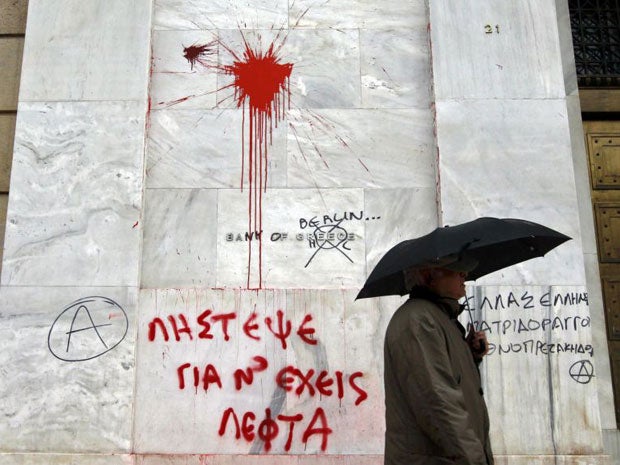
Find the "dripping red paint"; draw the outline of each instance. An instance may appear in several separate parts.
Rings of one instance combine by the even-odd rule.
[[[258,240],[258,288],[262,288],[262,196],[267,186],[268,164],[268,151],[272,138],[273,127],[282,119],[286,110],[290,105],[290,77],[294,66],[290,63],[282,63],[278,53],[283,43],[276,48],[275,41],[270,44],[266,52],[261,51],[260,46],[252,47],[244,37],[244,50],[241,57],[219,40],[203,45],[195,45],[184,48],[184,57],[190,62],[192,69],[195,63],[215,69],[222,73],[233,76],[234,80],[232,84],[225,87],[233,87],[236,106],[243,109],[242,156],[241,189],[243,189],[245,176],[248,188],[248,233],[256,232]],[[232,56],[232,63],[223,65],[212,64],[207,60],[215,48],[216,42]],[[252,254],[252,243],[250,243],[248,253],[248,270],[247,287],[251,288]]]

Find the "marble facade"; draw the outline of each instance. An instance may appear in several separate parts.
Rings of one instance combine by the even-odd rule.
[[[588,218],[576,80],[571,65],[566,2],[492,2],[474,6],[439,0],[317,2],[313,1],[149,0],[124,1],[30,0],[0,294],[1,367],[8,381],[1,386],[0,464],[311,464],[375,465],[383,462],[382,344],[385,326],[401,299],[396,297],[355,301],[356,293],[385,250],[398,241],[479,216],[520,217],[540,221],[574,238],[547,256],[481,279],[467,289],[472,312],[462,317],[486,331],[493,349],[482,371],[492,422],[492,438],[498,464],[607,464],[600,431],[614,422],[600,292],[596,284],[594,236]],[[249,148],[250,101],[239,106],[229,67],[244,60],[244,47],[266,54],[272,44],[279,60],[293,68],[282,94],[287,111],[270,114],[262,146]],[[211,54],[191,63],[184,55],[189,48],[209,44]],[[260,194],[250,174],[266,173]]]

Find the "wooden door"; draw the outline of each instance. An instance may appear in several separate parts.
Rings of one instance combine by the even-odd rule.
[[[589,162],[591,192],[597,239],[599,268],[605,309],[607,336],[613,381],[616,417],[620,422],[620,121],[584,121],[584,130]]]

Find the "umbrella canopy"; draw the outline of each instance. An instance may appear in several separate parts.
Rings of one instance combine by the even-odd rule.
[[[498,270],[536,257],[540,257],[571,238],[537,223],[519,219],[483,217],[463,224],[438,228],[426,235],[415,239],[406,240],[392,247],[380,260],[368,278],[357,298],[364,298],[388,295],[403,295],[409,292],[404,286],[403,271],[410,268],[439,267],[446,266],[459,261],[477,262],[476,267],[468,273],[468,279],[473,280]]]

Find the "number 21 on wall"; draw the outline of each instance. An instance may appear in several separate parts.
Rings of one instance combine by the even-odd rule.
[[[486,35],[487,34],[491,34],[495,33],[499,34],[500,30],[499,25],[491,26],[493,25],[488,24],[484,27]]]

